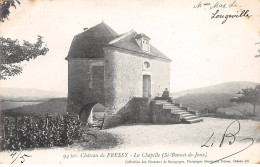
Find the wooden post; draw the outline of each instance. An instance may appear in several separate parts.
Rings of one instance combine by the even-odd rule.
[[[105,117],[105,113],[104,115],[100,129],[104,129],[103,128]]]
[[[48,127],[48,116],[47,114],[46,120],[46,124],[45,128],[47,131]]]
[[[29,117],[29,123],[30,131],[31,131],[33,127],[32,122],[32,117]]]
[[[15,117],[15,128],[16,136],[16,140],[18,140],[18,117]]]
[[[4,125],[3,128],[3,136],[5,142],[6,133],[5,130],[5,121],[6,117],[4,117],[3,124]]]

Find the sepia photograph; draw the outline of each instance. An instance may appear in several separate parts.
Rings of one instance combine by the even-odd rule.
[[[247,1],[243,0],[73,0],[0,0],[0,156],[0,164],[144,164],[148,165],[207,164],[260,164],[260,24],[260,1],[256,0]]]

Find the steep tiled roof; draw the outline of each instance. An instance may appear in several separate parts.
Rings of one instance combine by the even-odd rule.
[[[124,34],[124,35],[117,38],[110,42],[109,43],[107,46],[113,46],[119,48],[125,49],[131,51],[138,52],[136,53],[146,54],[151,56],[160,58],[168,60],[170,60],[167,56],[162,53],[152,45],[150,45],[150,53],[143,52],[142,50],[136,41],[135,38],[139,35],[141,34],[137,34],[135,31],[131,31],[128,33]]]
[[[112,40],[118,37],[119,35],[107,25],[103,22],[99,24],[75,36],[72,42],[67,58],[100,58],[104,57],[104,55],[103,48]]]
[[[149,55],[153,57],[161,58],[170,61],[170,59],[154,47],[155,46],[150,45],[150,53],[146,53],[142,51],[142,50],[138,44],[135,39],[138,35],[135,31],[131,31],[122,35],[119,35],[107,25],[103,22],[75,36],[72,42],[68,55],[66,59],[73,58],[103,58],[104,56],[103,48],[108,47],[114,47],[123,49],[141,54]]]

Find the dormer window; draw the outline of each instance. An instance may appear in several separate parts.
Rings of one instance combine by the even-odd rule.
[[[143,52],[150,53],[150,38],[144,34],[142,33],[136,35],[136,40]]]
[[[143,51],[148,52],[149,52],[149,41],[145,39],[144,39],[142,44],[143,46]]]

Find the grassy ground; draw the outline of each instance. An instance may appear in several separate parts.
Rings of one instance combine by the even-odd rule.
[[[66,98],[54,98],[42,103],[34,105],[30,105],[21,107],[14,108],[7,110],[1,111],[1,115],[2,117],[5,116],[30,116],[41,115],[45,115],[48,113],[62,114],[60,115],[66,114],[66,107],[67,105]]]
[[[117,146],[118,145],[122,144],[122,142],[118,135],[113,134],[103,131],[85,131],[83,139],[79,141],[77,141],[73,144],[68,147],[71,148],[81,150],[88,150],[105,149],[110,149]]]
[[[18,102],[14,101],[16,102],[12,101],[1,101],[0,104],[0,110],[6,110],[19,107],[30,105],[33,105],[38,104],[43,102],[44,101],[36,102]]]

